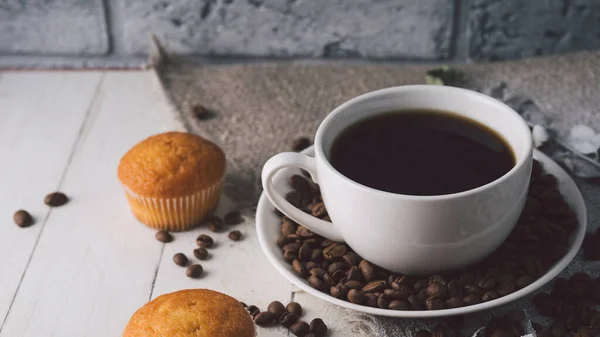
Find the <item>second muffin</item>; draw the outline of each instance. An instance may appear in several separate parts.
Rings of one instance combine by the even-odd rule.
[[[136,145],[126,153],[119,164],[118,177],[124,186],[131,209],[138,220],[151,227],[162,230],[181,231],[188,229],[200,223],[203,218],[216,207],[219,199],[221,183],[225,172],[225,155],[217,145],[196,135],[180,132],[168,132],[149,137]]]

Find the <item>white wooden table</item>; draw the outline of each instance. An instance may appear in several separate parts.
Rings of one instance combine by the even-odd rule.
[[[264,310],[272,299],[287,303],[293,298],[304,306],[307,320],[322,316],[333,331],[330,336],[352,336],[344,312],[307,294],[296,292],[294,287],[275,271],[260,249],[254,228],[254,219],[247,217],[244,224],[237,226],[245,236],[241,242],[230,242],[226,233],[212,234],[204,227],[185,233],[176,233],[174,243],[162,244],[154,238],[155,231],[137,222],[130,211],[116,174],[119,159],[133,145],[150,135],[179,128],[152,72],[0,72],[0,309],[0,337],[49,337],[120,336],[132,313],[149,300],[161,294],[188,288],[208,288],[221,291]],[[174,264],[171,257],[180,251],[192,258],[196,235],[209,232],[218,244],[209,260],[202,262],[206,274],[200,279],[188,279],[184,269]],[[71,198],[67,205],[51,209],[42,202],[46,194],[59,189]],[[26,209],[35,217],[35,224],[27,228],[19,228],[12,222],[13,213],[19,209]],[[288,331],[281,328],[259,329],[259,336],[289,336]],[[224,201],[219,213],[230,210]]]

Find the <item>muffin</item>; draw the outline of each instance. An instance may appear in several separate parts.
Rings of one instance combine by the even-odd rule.
[[[216,207],[220,194],[221,184],[225,171],[225,155],[217,145],[196,135],[180,132],[169,132],[152,136],[137,144],[126,153],[121,160],[118,169],[118,177],[124,187],[131,208],[136,218],[143,223],[156,229],[172,231],[183,231],[200,223],[204,217]]]
[[[163,295],[149,302],[135,312],[126,327],[122,337],[234,337],[256,337],[256,332],[254,324],[249,314],[239,301],[229,296],[215,291],[204,289],[189,289]]]

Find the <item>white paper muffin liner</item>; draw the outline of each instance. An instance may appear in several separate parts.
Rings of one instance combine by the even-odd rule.
[[[131,208],[134,214],[140,221],[149,226],[157,229],[173,231],[183,231],[191,228],[199,224],[201,220],[214,209],[218,203],[222,181],[218,182],[199,192],[187,196],[172,198],[146,197],[136,193],[126,186],[124,188]]]

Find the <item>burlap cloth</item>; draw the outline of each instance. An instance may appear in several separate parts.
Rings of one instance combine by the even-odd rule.
[[[231,65],[202,65],[161,53],[155,60],[157,73],[183,127],[190,131],[212,139],[224,149],[228,158],[229,171],[226,181],[225,193],[243,206],[254,206],[260,193],[260,171],[264,162],[272,155],[290,149],[291,141],[302,136],[312,137],[322,119],[337,105],[357,95],[380,88],[399,85],[424,83],[425,72],[437,65],[402,66],[385,64],[372,64],[313,62],[258,63]],[[494,91],[500,82],[506,82],[505,95],[521,95],[533,99],[542,113],[541,118],[560,134],[566,135],[574,124],[581,123],[600,131],[600,53],[584,53],[491,64],[456,65],[467,76],[472,87],[484,92]],[[345,312],[348,323],[348,331],[336,332],[336,336],[409,336],[419,327],[436,324],[436,320],[409,320],[374,317]],[[465,334],[471,334],[494,314],[515,310],[538,322],[545,322],[544,317],[539,317],[527,298],[494,310],[468,316]],[[595,185],[581,179],[576,179],[587,203],[590,230],[597,228],[600,217],[600,189]],[[584,262],[580,253],[563,274],[567,276],[579,270],[586,270],[596,277],[600,276],[600,263]],[[200,103],[215,113],[214,119],[202,120],[193,117],[189,107]]]

